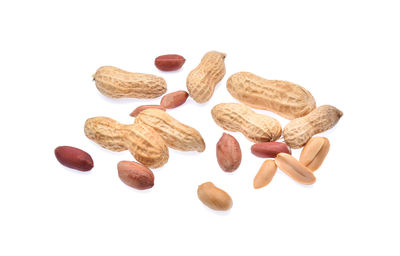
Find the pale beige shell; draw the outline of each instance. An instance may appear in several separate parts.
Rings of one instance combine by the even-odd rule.
[[[264,142],[275,141],[281,137],[281,124],[275,119],[268,116],[256,113],[248,107],[240,103],[222,103],[215,106],[211,111],[214,121],[225,130],[235,132],[240,132],[251,141],[256,143],[259,142]]]
[[[313,97],[305,88],[290,82],[275,80],[268,80],[248,72],[240,72],[232,75],[227,81],[227,88],[231,95],[246,105],[259,109],[265,109],[280,115],[288,119],[292,119],[303,116],[311,112],[317,106]]]
[[[139,114],[135,119],[135,124],[145,124],[152,127],[155,131],[159,133],[168,146],[175,149],[183,151],[194,151],[203,152],[205,149],[205,144],[203,139],[201,135],[197,130],[178,121],[172,117],[166,112],[159,109],[148,109],[139,113]]]
[[[168,161],[169,155],[168,149],[164,141],[156,131],[150,127],[143,124],[124,125],[108,117],[96,117],[87,119],[84,129],[85,135],[90,139],[94,141],[101,146],[112,151],[118,151],[129,150],[136,160],[149,167],[156,168],[163,166]]]
[[[104,66],[99,68],[93,76],[96,86],[101,93],[112,98],[155,98],[160,96],[167,91],[167,85],[164,79],[155,75],[139,73],[131,73],[112,66]]]
[[[189,73],[186,83],[189,94],[196,102],[200,103],[204,103],[208,101],[212,96],[214,92],[216,85],[221,81],[225,74],[225,65],[224,61],[226,54],[214,51],[212,51],[205,54],[200,63],[196,68]]]
[[[333,106],[328,105],[324,105],[317,108],[307,115],[303,117],[295,119],[289,122],[286,126],[283,131],[283,135],[285,142],[289,147],[294,148],[300,148],[304,146],[313,135],[326,131],[335,126],[344,113]]]

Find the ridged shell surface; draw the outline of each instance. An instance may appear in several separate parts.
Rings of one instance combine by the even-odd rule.
[[[165,143],[158,133],[152,128],[143,124],[124,125],[108,117],[94,117],[87,120],[84,127],[85,135],[90,139],[94,141],[101,146],[112,151],[118,151],[129,150],[136,160],[149,167],[156,168],[160,167],[168,161],[169,155],[168,149]]]
[[[167,85],[164,79],[160,77],[151,74],[135,73],[128,72],[112,66],[104,66],[99,68],[93,76],[96,86],[101,93],[112,98],[143,98],[143,99],[159,97],[167,91]]]
[[[214,121],[225,130],[235,132],[240,132],[251,141],[256,143],[259,142],[264,142],[275,141],[281,137],[281,124],[275,119],[268,116],[256,113],[248,107],[243,104],[237,103],[222,103],[215,106],[211,111]]]
[[[317,108],[306,116],[292,120],[285,127],[283,131],[284,140],[287,145],[292,148],[300,148],[304,146],[313,135],[326,131],[335,126],[343,114],[342,111],[338,110],[336,107],[328,105],[324,105]]]
[[[205,144],[203,139],[201,135],[197,130],[178,121],[164,111],[157,109],[148,109],[139,113],[139,114],[135,119],[135,124],[145,124],[152,127],[155,131],[159,133],[169,147],[179,150],[184,151],[194,151],[203,152],[205,149]]]
[[[231,95],[246,105],[259,109],[265,109],[280,115],[290,120],[299,117],[301,117],[311,112],[316,106],[315,100],[311,94],[304,88],[291,82],[276,80],[268,80],[248,72],[240,72],[232,75],[227,82],[227,88]]]
[[[225,74],[226,70],[224,61],[226,54],[214,51],[212,51],[205,54],[200,63],[195,69],[190,72],[187,78],[187,87],[189,94],[196,102],[200,103],[204,103],[208,101],[212,96],[214,92],[216,85],[221,81]]]

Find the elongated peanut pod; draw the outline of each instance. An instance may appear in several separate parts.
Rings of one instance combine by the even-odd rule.
[[[328,153],[329,152],[330,144],[328,139],[324,137],[312,137],[307,143],[303,149],[300,156],[299,160],[301,163],[312,171],[316,171],[322,164]]]
[[[118,152],[123,151],[128,149],[126,141],[126,135],[131,127],[127,125],[122,124],[110,118],[106,117],[94,117],[86,120],[84,128],[85,135],[90,139],[94,141],[101,146],[109,150]]]
[[[276,165],[289,176],[295,180],[296,181],[303,184],[309,185],[315,183],[316,179],[312,172],[291,155],[284,153],[280,153],[276,156],[275,161]]]
[[[333,106],[328,105],[324,105],[317,108],[307,115],[303,117],[295,119],[289,122],[283,130],[283,134],[285,142],[289,147],[294,148],[300,148],[304,146],[310,138],[316,134],[326,131],[335,126],[344,113]]]
[[[262,165],[259,170],[253,181],[253,185],[255,189],[261,188],[268,185],[272,180],[277,170],[277,167],[274,160],[266,160]]]
[[[200,103],[204,103],[208,101],[212,96],[214,92],[216,85],[221,81],[225,74],[225,65],[224,61],[226,54],[214,51],[212,51],[205,54],[200,63],[196,68],[189,73],[186,83],[189,94],[196,102]]]
[[[197,130],[178,121],[164,111],[157,109],[148,109],[139,113],[139,114],[135,119],[135,124],[145,124],[152,127],[156,132],[158,132],[167,145],[172,148],[183,151],[194,151],[203,152],[205,149],[205,144],[203,139],[201,135]]]
[[[305,88],[290,82],[275,80],[268,80],[248,72],[240,72],[232,75],[227,82],[227,88],[231,95],[243,103],[252,107],[259,109],[265,109],[276,113],[288,119],[292,119],[303,116],[311,112],[317,106],[313,97]]]
[[[124,125],[110,118],[104,117],[95,117],[93,118],[89,118],[85,123],[84,131],[86,136],[104,148],[114,151],[118,151],[129,150],[136,160],[149,167],[156,168],[163,166],[168,160],[169,156],[168,149],[165,143],[158,133],[152,128],[143,124]]]
[[[128,72],[112,66],[104,66],[99,68],[93,76],[97,89],[106,96],[113,98],[143,98],[145,99],[158,97],[165,93],[168,88],[164,79],[151,74],[135,73]]]
[[[281,134],[281,124],[275,119],[268,116],[256,113],[248,107],[243,104],[237,103],[222,103],[215,106],[211,111],[214,121],[225,130],[235,132],[240,132],[251,141],[256,143],[259,142],[265,142],[274,141],[280,138]]]

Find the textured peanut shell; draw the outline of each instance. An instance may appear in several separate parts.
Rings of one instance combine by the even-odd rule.
[[[333,106],[328,105],[324,105],[317,108],[307,115],[303,117],[295,119],[289,122],[283,130],[283,134],[285,142],[289,147],[294,148],[300,148],[304,146],[313,135],[326,131],[335,126],[344,113]]]
[[[228,131],[235,132],[240,132],[251,141],[256,143],[259,142],[265,142],[274,141],[280,138],[281,134],[281,124],[275,119],[268,116],[256,113],[248,107],[239,103],[222,103],[215,106],[211,111],[213,119],[219,126]]]
[[[215,186],[214,184],[210,182],[206,182],[199,186],[197,191],[200,201],[204,203],[205,205],[214,210],[223,211],[228,210],[232,207],[233,203],[231,198],[229,194]]]
[[[291,120],[292,119],[303,116],[311,112],[317,106],[313,97],[305,88],[290,82],[277,80],[268,80],[248,72],[240,72],[232,75],[227,81],[227,88],[231,95],[246,105],[259,109],[264,109],[273,112]]]
[[[312,171],[310,170],[298,161],[297,159],[290,155],[285,153],[280,153],[276,156],[275,161],[276,165],[289,176],[296,181],[302,184],[309,185],[315,183],[316,179]]]
[[[221,81],[225,74],[226,70],[224,61],[226,54],[214,51],[212,51],[205,54],[200,63],[196,68],[189,73],[186,83],[189,94],[196,102],[200,103],[204,103],[208,101],[212,96],[214,92],[216,85]]]
[[[148,109],[141,112],[135,119],[135,124],[144,124],[152,127],[162,138],[169,147],[179,150],[184,151],[194,151],[203,152],[205,149],[205,144],[203,139],[201,135],[197,130],[178,121],[172,117],[164,111],[157,109]]]
[[[301,153],[299,160],[300,162],[312,171],[315,171],[321,166],[329,151],[330,145],[330,143],[328,139],[324,137],[312,137],[307,143],[304,147]]]
[[[119,152],[120,151],[129,150],[136,160],[148,167],[157,168],[163,166],[168,161],[169,155],[168,149],[164,141],[156,131],[147,125],[141,124],[126,125],[118,123],[118,122],[110,118],[104,117],[95,117],[87,119],[84,130],[87,137],[106,149]]]
[[[277,167],[274,160],[266,160],[262,165],[259,170],[253,181],[253,185],[255,189],[261,188],[268,185],[272,180],[277,170]]]
[[[155,75],[139,73],[131,73],[112,66],[104,66],[99,68],[93,76],[96,86],[101,93],[112,98],[141,98],[145,99],[158,97],[165,93],[167,89],[167,85],[164,79]]]

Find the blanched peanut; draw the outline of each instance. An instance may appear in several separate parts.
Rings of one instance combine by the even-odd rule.
[[[299,161],[305,166],[311,170],[311,171],[315,171],[321,166],[329,151],[330,145],[329,141],[327,138],[323,137],[312,137],[307,143],[303,149],[301,153]]]
[[[223,211],[229,210],[232,206],[233,203],[231,198],[228,193],[227,193],[221,189],[220,189],[210,182],[206,182],[199,186],[197,192],[199,198],[201,202],[203,202],[205,205],[214,210]]]
[[[253,185],[255,189],[261,188],[269,184],[272,180],[277,170],[277,167],[274,160],[265,160],[254,179]]]
[[[281,153],[276,156],[275,161],[276,165],[289,176],[299,183],[305,184],[307,185],[315,183],[316,179],[312,172],[306,167],[303,165],[296,159],[292,156],[288,154],[284,153]]]

